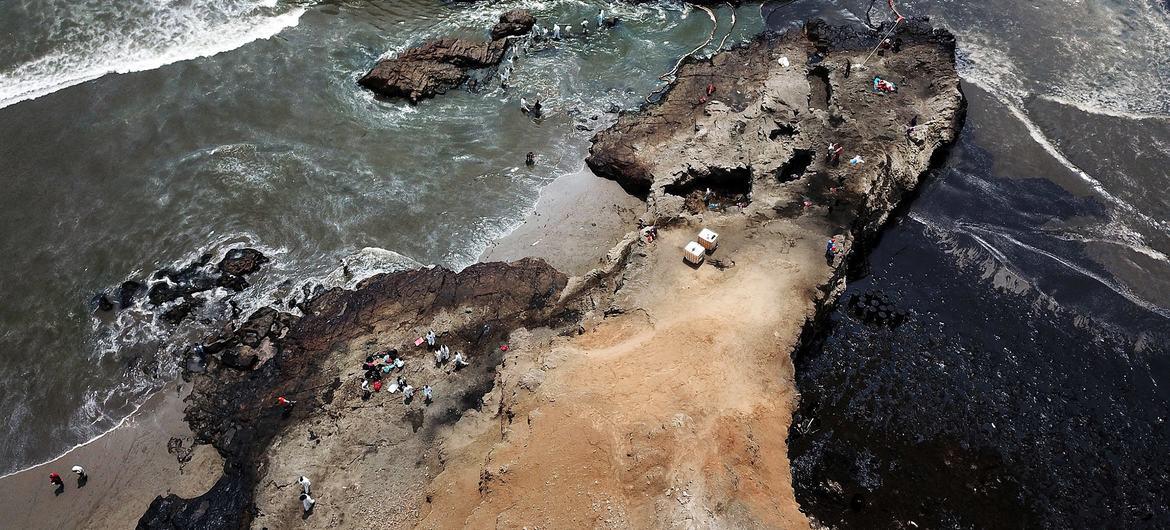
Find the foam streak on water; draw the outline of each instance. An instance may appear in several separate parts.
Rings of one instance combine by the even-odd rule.
[[[305,10],[299,7],[280,7],[268,0],[135,0],[131,3],[96,0],[80,3],[62,0],[47,2],[24,2],[12,14],[0,7],[0,16],[9,17],[12,24],[34,24],[35,28],[21,27],[21,38],[0,47],[10,58],[30,48],[44,51],[19,63],[0,66],[0,108],[39,97],[112,73],[125,73],[154,69],[171,63],[213,55],[238,48],[252,41],[269,38],[296,24]]]

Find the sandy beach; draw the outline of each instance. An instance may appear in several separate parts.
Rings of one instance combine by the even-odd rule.
[[[480,261],[512,261],[525,257],[536,257],[544,260],[557,269],[570,275],[582,275],[598,265],[601,258],[634,226],[636,218],[646,209],[643,202],[625,192],[616,182],[595,176],[587,167],[580,171],[557,178],[542,191],[539,200],[520,226],[491,245],[481,256]]]
[[[194,446],[192,434],[182,416],[182,393],[177,384],[172,384],[152,396],[119,426],[102,436],[76,448],[49,462],[23,470],[0,479],[0,513],[4,514],[3,528],[133,528],[154,497],[171,493],[187,497],[197,496],[208,490],[219,477],[222,460],[213,448],[206,445]],[[48,480],[50,472],[60,473],[65,483],[64,491],[56,495]],[[76,476],[69,469],[80,464],[88,473],[88,479],[81,488]]]

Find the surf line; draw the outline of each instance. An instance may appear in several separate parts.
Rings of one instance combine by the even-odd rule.
[[[59,454],[41,462],[32,464],[9,472],[0,476],[0,481],[9,477],[59,460],[76,450],[86,446],[100,439],[123,426],[129,420],[137,416],[144,406],[160,393],[166,391],[174,385],[174,383],[170,383],[151,393],[127,415],[110,428],[88,440],[76,444]]]

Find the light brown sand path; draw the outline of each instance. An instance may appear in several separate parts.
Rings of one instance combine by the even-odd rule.
[[[133,528],[155,496],[173,493],[187,497],[197,496],[208,490],[220,475],[222,460],[210,446],[197,446],[192,452],[192,434],[183,419],[181,398],[173,385],[154,395],[121,425],[103,436],[52,461],[0,479],[0,527],[25,529],[46,528]],[[47,477],[51,471],[62,475],[66,488],[56,496]],[[74,474],[69,471],[75,465],[81,465],[90,476],[81,489]],[[174,437],[183,443],[172,452],[168,452],[168,443]],[[186,464],[179,461],[180,453],[190,460]]]
[[[813,306],[808,287],[824,283],[830,271],[821,258],[821,240],[814,227],[798,227],[788,221],[749,227],[745,215],[722,221],[723,242],[715,257],[734,260],[736,266],[723,272],[707,264],[696,270],[682,263],[680,248],[697,233],[697,226],[661,232],[661,240],[645,248],[645,262],[629,276],[615,303],[637,309],[603,320],[579,337],[526,345],[504,363],[502,400],[514,420],[498,429],[482,429],[478,440],[447,452],[459,455],[433,483],[433,501],[420,527],[586,528],[713,527],[808,527],[793,498],[785,442],[795,398],[789,352]],[[533,369],[543,378],[533,393],[530,389]]]

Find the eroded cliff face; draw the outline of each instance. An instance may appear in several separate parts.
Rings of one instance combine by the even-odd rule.
[[[891,38],[891,47],[871,57],[867,66],[859,67],[878,40],[874,34],[815,22],[782,36],[762,37],[747,46],[716,55],[710,61],[691,61],[680,69],[677,80],[661,103],[621,117],[613,127],[596,135],[587,163],[598,174],[618,181],[629,191],[647,196],[654,217],[666,219],[695,209],[685,204],[688,195],[711,188],[716,195],[737,197],[750,193],[752,201],[765,201],[780,217],[819,216],[840,227],[872,233],[905,192],[914,188],[936,150],[954,141],[965,105],[954,66],[954,38],[949,33],[934,30],[923,22],[905,24]],[[898,93],[879,92],[873,89],[874,76],[896,83]],[[828,145],[839,144],[843,149],[839,162],[828,163]],[[848,162],[857,155],[864,161],[855,166]]]
[[[677,82],[659,103],[621,117],[614,127],[597,135],[588,164],[647,199],[646,221],[660,224],[658,239],[648,244],[633,231],[589,274],[569,279],[538,261],[476,265],[460,273],[426,269],[376,277],[353,291],[330,291],[310,301],[303,316],[261,310],[246,324],[192,353],[187,373],[196,388],[187,411],[192,428],[226,457],[225,475],[212,491],[198,499],[158,498],[141,526],[355,527],[733,527],[807,527],[793,496],[785,441],[796,401],[790,356],[808,322],[834,300],[855,242],[872,237],[898,202],[930,167],[931,158],[956,137],[964,103],[954,65],[954,37],[915,22],[897,32],[898,45],[859,68],[877,36],[813,23],[801,31],[761,38],[750,45],[682,65]],[[407,382],[435,388],[434,404],[404,403],[399,394],[362,396],[360,363],[369,354],[391,348],[405,352]],[[471,366],[456,372],[412,344],[430,328],[441,333],[439,342],[473,354]],[[719,248],[698,268],[682,263],[681,249],[703,226],[721,233]],[[302,473],[311,476],[318,507],[303,522],[293,480]],[[873,92],[874,75],[898,83],[898,93]],[[839,163],[825,158],[830,142],[844,147]],[[281,395],[298,402],[290,413],[275,404]],[[830,236],[838,241],[835,254],[825,253]]]

